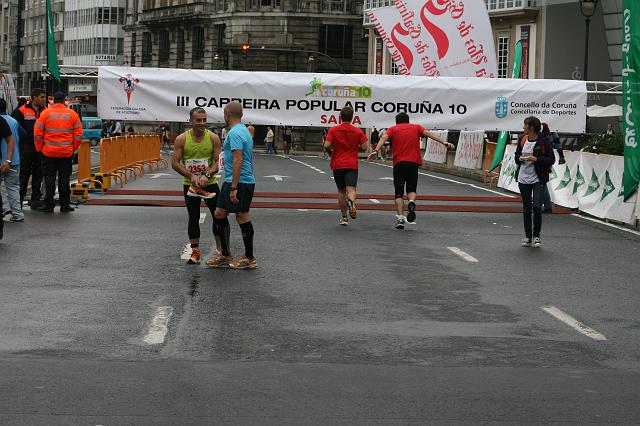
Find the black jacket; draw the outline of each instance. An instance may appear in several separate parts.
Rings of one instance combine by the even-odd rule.
[[[534,165],[536,173],[540,182],[546,184],[549,180],[549,175],[551,170],[551,166],[555,163],[555,156],[553,152],[553,148],[550,141],[541,133],[538,138],[534,147],[533,154],[537,159]],[[524,144],[523,139],[521,139],[516,149],[515,156],[515,161],[518,166],[516,173],[516,182],[517,180],[522,162],[520,159]]]

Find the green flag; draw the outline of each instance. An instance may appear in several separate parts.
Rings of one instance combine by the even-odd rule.
[[[50,75],[52,76],[59,82],[61,81],[55,42],[54,31],[54,23],[51,4],[51,0],[46,0],[47,28],[47,65]]]
[[[638,74],[640,70],[640,5],[637,0],[624,0],[622,18],[622,62],[623,106],[624,165],[623,180],[624,200],[626,201],[637,189],[640,182],[640,147],[638,143],[640,128],[640,78]]]
[[[508,132],[504,131],[501,131],[498,140],[492,163],[489,169],[490,172],[500,165],[504,155],[505,148],[507,144],[508,138]],[[520,77],[521,70],[522,56],[522,42],[518,41],[515,47],[515,51],[514,60],[511,78],[515,79]],[[496,115],[498,112],[496,109]]]

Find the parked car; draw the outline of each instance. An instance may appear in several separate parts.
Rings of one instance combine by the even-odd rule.
[[[103,136],[103,124],[102,120],[96,117],[82,117],[83,135],[83,139],[89,139],[91,143],[91,146],[97,146],[100,140]]]

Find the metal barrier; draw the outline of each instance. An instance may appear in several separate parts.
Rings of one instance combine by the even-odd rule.
[[[88,199],[88,190],[92,188],[103,190],[103,181],[96,179],[94,175],[91,174],[91,145],[89,140],[83,140],[80,145],[77,152],[77,162],[78,166],[77,173],[77,183],[71,186],[71,194],[72,198],[80,201]]]
[[[128,135],[102,139],[100,145],[100,171],[102,175],[107,175],[111,176],[123,187],[128,180],[143,175],[145,166],[147,166],[149,173],[153,171],[154,164],[159,171],[161,163],[168,168],[168,161],[160,157],[160,149],[161,143],[160,136],[154,135]]]

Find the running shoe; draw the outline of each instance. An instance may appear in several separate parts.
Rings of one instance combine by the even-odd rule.
[[[531,239],[526,237],[522,239],[521,244],[522,247],[531,247]]]
[[[541,239],[539,237],[535,237],[533,238],[533,242],[532,244],[534,248],[539,248],[541,245]]]
[[[245,255],[241,255],[240,257],[230,263],[229,266],[232,269],[255,269],[257,266],[257,262],[255,256],[251,259],[247,258]]]
[[[12,216],[10,219],[11,222],[24,222],[24,217],[20,216]]]
[[[190,257],[187,261],[187,264],[198,264],[201,258],[201,252],[199,248],[193,248]]]
[[[207,266],[211,267],[216,268],[220,267],[224,265],[229,265],[233,260],[232,256],[224,256],[221,254],[216,254],[215,256],[210,259],[206,262]]]
[[[209,192],[201,188],[195,188],[191,186],[190,186],[187,193],[188,196],[196,197],[200,197],[206,199],[210,199],[215,197],[217,193],[213,192]]]
[[[408,204],[407,224],[415,224],[416,215],[415,210],[416,210],[416,206],[415,202],[412,199]]]
[[[404,229],[405,222],[405,218],[401,216],[399,218],[398,216],[395,226],[396,229]]]
[[[355,220],[357,217],[357,209],[353,200],[349,199],[347,200],[348,206],[349,214],[351,218]]]
[[[345,226],[349,226],[348,217],[346,216],[342,216],[339,222],[340,225]]]
[[[2,214],[3,217],[8,215],[12,214],[12,211],[9,209],[5,209]]]

